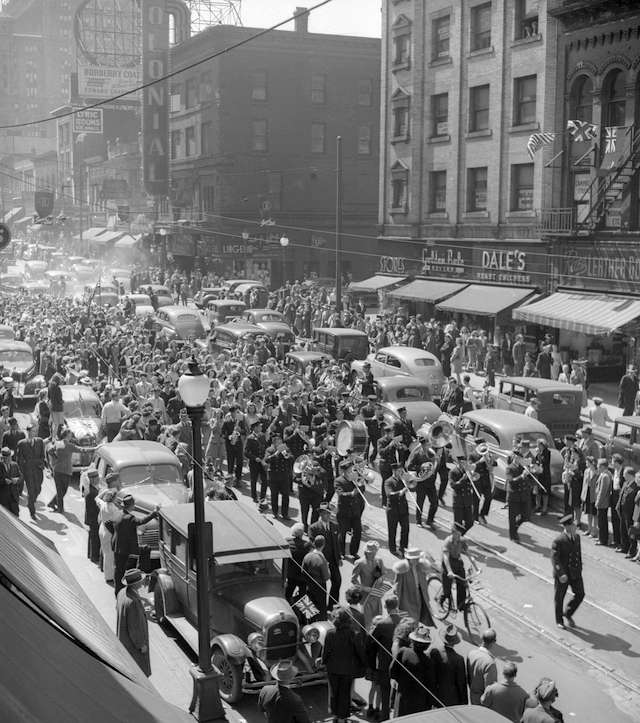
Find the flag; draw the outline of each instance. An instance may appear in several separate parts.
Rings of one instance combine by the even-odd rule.
[[[319,611],[307,595],[304,595],[295,602],[292,607],[299,611],[308,621],[313,618],[319,614]]]
[[[538,132],[540,133],[535,133],[530,136],[527,143],[527,151],[532,161],[535,153],[545,145],[553,143],[556,134],[551,132]]]
[[[601,143],[603,151],[599,174],[602,175],[614,172],[623,167],[628,160],[631,149],[631,127],[620,126],[616,127],[603,127]]]
[[[567,130],[571,131],[572,140],[575,142],[583,142],[593,140],[597,137],[598,130],[598,126],[586,121],[574,120],[568,120],[567,125]]]
[[[605,153],[616,153],[617,127],[605,127]]]

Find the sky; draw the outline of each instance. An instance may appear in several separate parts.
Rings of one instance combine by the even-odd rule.
[[[352,35],[374,37],[381,37],[381,0],[332,0],[329,4],[312,12],[309,17],[309,32]],[[296,7],[311,7],[319,0],[241,0],[241,13],[243,24],[250,27],[268,27],[292,15]],[[293,22],[281,29],[293,29]]]

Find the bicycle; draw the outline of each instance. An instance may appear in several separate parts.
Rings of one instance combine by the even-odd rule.
[[[482,633],[491,626],[489,616],[481,605],[473,599],[471,587],[480,572],[469,569],[465,577],[454,575],[457,580],[466,583],[466,597],[463,609],[464,624],[471,642],[477,646],[482,640]],[[444,621],[453,613],[458,612],[452,602],[452,597],[445,598],[443,594],[442,575],[431,575],[427,580],[427,594],[429,609],[434,620]]]

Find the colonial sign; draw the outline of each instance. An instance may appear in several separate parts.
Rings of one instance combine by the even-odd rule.
[[[142,0],[142,24],[143,46],[142,51],[143,73],[143,84],[149,84],[143,91],[142,124],[143,146],[143,175],[146,192],[153,196],[169,196],[169,165],[168,142],[169,114],[168,81],[164,78],[169,70],[169,15],[166,11],[166,2],[162,0]]]

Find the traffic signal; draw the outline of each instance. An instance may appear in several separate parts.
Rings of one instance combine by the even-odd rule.
[[[0,250],[4,249],[10,244],[11,240],[11,234],[9,228],[4,224],[0,224]]]

